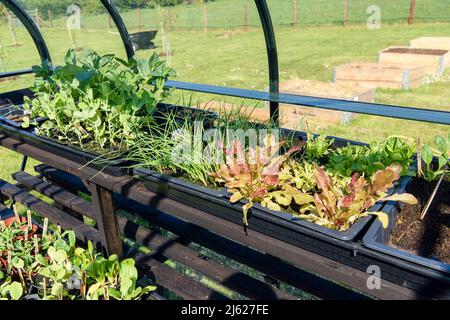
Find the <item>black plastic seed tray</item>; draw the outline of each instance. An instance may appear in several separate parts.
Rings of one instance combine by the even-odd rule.
[[[130,174],[132,169],[128,168],[133,164],[119,157],[115,157],[107,158],[101,155],[85,151],[77,147],[65,145],[54,139],[36,135],[34,131],[28,131],[0,122],[0,132],[4,132],[9,136],[16,138],[25,143],[28,143],[47,151],[55,154],[84,164],[87,166],[111,175],[116,177]]]
[[[401,206],[402,205],[394,202],[388,202],[382,210],[389,215],[389,225],[387,229],[383,228],[379,221],[374,221],[365,235],[363,239],[363,243],[366,247],[384,254],[414,263],[414,264],[446,273],[450,278],[450,265],[438,260],[423,257],[388,245],[389,238],[394,228]],[[411,179],[404,180],[399,187],[399,192],[405,192],[409,184],[414,179],[410,178]]]
[[[169,115],[174,120],[180,125],[184,124],[188,120],[193,120],[198,119],[202,120],[204,128],[210,128],[214,125],[214,121],[217,119],[218,115],[217,113],[212,111],[195,108],[185,107],[174,105],[161,103],[158,106],[153,116],[158,124],[164,125]]]

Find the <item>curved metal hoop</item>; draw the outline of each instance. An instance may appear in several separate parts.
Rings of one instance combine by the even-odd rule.
[[[278,56],[276,40],[273,25],[268,6],[266,0],[255,0],[258,11],[262,25],[265,38],[268,59],[269,75],[269,90],[270,96],[277,95],[279,92],[279,73]],[[274,99],[270,99],[270,114],[271,118],[274,122],[279,123],[279,103]]]
[[[49,51],[44,39],[39,29],[33,20],[28,14],[25,9],[18,1],[14,0],[0,0],[10,11],[12,11],[25,27],[29,33],[33,40],[36,46],[40,56],[42,62],[47,61],[51,63],[51,59]]]
[[[279,93],[279,73],[277,48],[274,29],[268,6],[266,0],[255,0],[255,4],[257,8],[261,22],[264,34],[268,58],[269,76],[269,94],[275,96]],[[43,37],[39,29],[23,7],[15,0],[0,0],[10,10],[18,17],[32,37],[38,50],[42,61],[48,60],[51,63],[50,53]],[[128,30],[120,14],[114,6],[109,0],[101,0],[101,2],[110,15],[120,34],[128,58],[132,58],[135,53],[133,46],[130,39]],[[274,99],[270,99],[270,114],[273,121],[279,122],[279,103]]]
[[[102,3],[111,17],[118,30],[125,48],[126,52],[128,58],[132,58],[134,56],[135,52],[129,36],[129,33],[125,24],[120,14],[117,10],[110,2],[110,0],[101,0]]]

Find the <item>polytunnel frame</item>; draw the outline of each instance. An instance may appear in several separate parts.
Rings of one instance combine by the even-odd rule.
[[[269,9],[266,0],[254,0],[256,5],[263,29],[268,59],[269,77],[269,92],[234,88],[176,81],[167,81],[166,87],[197,92],[215,94],[270,102],[270,115],[272,120],[279,123],[279,103],[356,113],[385,117],[450,125],[450,112],[409,107],[334,99],[290,94],[279,93],[279,73],[277,48],[275,34]],[[16,0],[0,0],[9,9],[17,16],[30,34],[37,48],[42,61],[47,61],[51,63],[50,53],[39,29],[21,4]],[[119,32],[128,58],[133,57],[135,52],[126,26],[119,12],[108,0],[100,0],[111,17]],[[0,73],[1,78],[32,73],[31,69]]]

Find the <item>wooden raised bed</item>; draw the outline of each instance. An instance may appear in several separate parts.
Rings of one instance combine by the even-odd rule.
[[[377,88],[400,89],[406,90],[418,87],[422,85],[426,74],[426,68],[421,66],[386,63],[360,62],[354,62],[337,66],[334,70],[334,83],[355,86],[357,85],[369,88]]]
[[[326,98],[347,100],[351,101],[374,102],[375,94],[375,90],[371,88],[367,88],[360,86],[351,86],[343,84],[335,84],[335,83],[312,80],[291,79],[287,81],[280,83],[280,92],[282,93],[312,96]],[[346,123],[357,115],[344,112],[305,107],[301,107],[290,105],[281,105],[285,113],[291,116],[289,129],[296,129],[299,121],[304,118],[314,123]]]
[[[16,80],[20,77],[16,76],[10,76],[12,77],[0,78],[0,83],[3,82],[7,82]]]
[[[416,66],[423,66],[428,74],[442,76],[445,69],[450,66],[450,54],[448,50],[419,48],[399,47],[389,47],[379,52],[378,57],[378,62],[383,63],[406,64]]]
[[[417,38],[410,41],[409,46],[412,48],[439,49],[446,50],[450,50],[450,37],[419,37],[421,38]]]

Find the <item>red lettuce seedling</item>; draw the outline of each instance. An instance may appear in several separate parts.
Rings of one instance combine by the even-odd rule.
[[[362,175],[354,174],[351,180],[348,184],[346,190],[336,186],[331,178],[323,169],[316,165],[316,182],[321,191],[314,194],[314,200],[309,207],[309,214],[300,214],[299,217],[312,222],[340,231],[346,231],[358,218],[370,215],[376,215],[386,229],[388,222],[388,216],[383,212],[370,212],[367,210],[379,201],[400,201],[411,204],[417,203],[417,199],[413,195],[405,193],[388,196],[387,191],[393,187],[393,183],[400,178],[400,173],[402,169],[401,165],[393,164],[385,169],[377,171],[368,182]]]
[[[268,193],[277,188],[279,181],[279,169],[282,163],[287,160],[290,155],[300,149],[299,147],[291,148],[286,154],[279,156],[274,156],[282,146],[283,142],[276,143],[268,136],[263,147],[250,148],[247,152],[244,152],[240,141],[233,141],[230,148],[225,151],[228,159],[227,163],[221,165],[220,170],[216,173],[210,173],[217,183],[224,183],[228,190],[232,194],[230,202],[235,203],[243,199],[248,201],[243,207],[243,223],[248,226],[247,215],[249,210],[255,202],[261,202]]]

